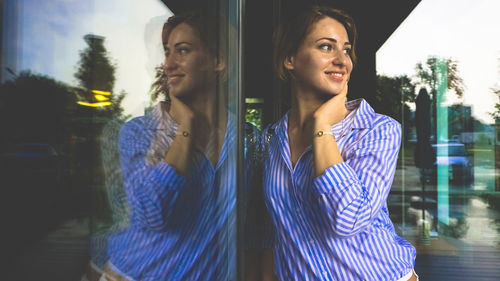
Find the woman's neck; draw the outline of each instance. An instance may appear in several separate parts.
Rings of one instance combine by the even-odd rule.
[[[291,107],[288,118],[289,127],[293,127],[300,130],[300,131],[309,130],[313,123],[314,122],[313,117],[315,111],[324,103],[328,100],[328,97],[322,97],[314,92],[301,89],[295,85],[292,85],[292,90],[291,95],[292,99],[291,103]]]
[[[212,92],[208,93],[205,93],[201,95],[197,95],[193,98],[183,102],[191,109],[195,117],[195,126],[208,129],[213,129],[221,127],[221,121],[225,126],[227,118],[227,110],[224,104],[223,99],[218,99],[216,93]]]

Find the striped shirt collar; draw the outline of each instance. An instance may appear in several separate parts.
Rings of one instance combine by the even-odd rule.
[[[353,110],[357,108],[356,113],[352,127],[354,129],[364,129],[371,128],[376,114],[374,110],[363,98],[350,101],[345,104],[346,108],[350,110]]]

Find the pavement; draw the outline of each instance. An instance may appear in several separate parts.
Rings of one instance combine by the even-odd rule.
[[[492,176],[499,173],[493,169],[478,169],[473,186],[468,187],[449,185],[449,211],[451,229],[444,235],[442,229],[435,232],[423,232],[423,216],[429,225],[428,230],[437,230],[431,225],[437,221],[433,219],[436,215],[435,210],[422,210],[422,204],[414,204],[422,201],[422,187],[420,181],[418,168],[407,164],[404,169],[397,169],[388,203],[391,216],[398,234],[406,239],[416,247],[417,255],[415,269],[421,280],[432,281],[452,280],[457,281],[487,281],[500,280],[500,212],[492,208],[481,195],[486,194],[494,194],[491,180]],[[435,209],[436,185],[427,185],[425,196],[428,208],[433,202]]]
[[[500,213],[489,206],[474,188],[466,192],[461,188],[450,187],[451,194],[461,195],[460,200],[450,200],[450,207],[451,213],[457,216],[462,216],[463,222],[453,233],[456,237],[439,233],[433,233],[424,237],[422,227],[422,210],[417,208],[410,202],[421,200],[421,187],[419,182],[418,169],[407,165],[404,170],[398,168],[388,202],[391,218],[399,235],[410,241],[417,248],[417,256],[415,268],[421,279],[426,281],[435,280],[473,281],[500,280]],[[37,281],[41,280],[62,281],[79,280],[87,266],[90,228],[88,217],[77,219],[66,219],[33,243],[21,248],[10,257],[10,268],[1,280],[10,280]],[[428,222],[432,222],[434,213],[427,209],[424,213]],[[431,195],[433,187],[428,187]]]
[[[62,223],[56,228],[28,249],[21,249],[18,253],[13,255],[10,260],[11,266],[2,280],[17,281],[79,281],[88,263],[89,231],[89,221],[86,217],[82,219],[70,219]]]

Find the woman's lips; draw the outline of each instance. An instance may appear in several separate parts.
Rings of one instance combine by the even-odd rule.
[[[331,71],[333,72],[325,72],[328,76],[331,80],[332,79],[336,81],[343,81],[344,79],[344,73],[342,72],[335,72]]]
[[[167,76],[168,80],[169,83],[172,84],[178,83],[182,78],[183,77],[185,76],[181,74],[172,74],[174,75],[169,75]]]

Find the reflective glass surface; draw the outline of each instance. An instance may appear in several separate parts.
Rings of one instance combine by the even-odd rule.
[[[500,272],[500,211],[498,203],[500,199],[498,123],[498,92],[500,73],[500,42],[494,34],[500,25],[498,18],[492,11],[499,8],[497,1],[482,1],[475,7],[464,1],[422,1],[377,52],[378,93],[383,101],[392,90],[400,93],[402,106],[390,114],[403,124],[404,136],[394,183],[388,201],[391,217],[399,234],[410,240],[417,249],[416,269],[422,280],[497,280]],[[481,44],[474,43],[481,37]]]
[[[208,1],[191,5],[175,1],[88,1],[58,0],[50,1],[1,1],[2,21],[0,108],[0,176],[7,238],[2,240],[2,249],[9,258],[3,280],[98,280],[102,276],[111,280],[236,280],[240,272],[238,268],[239,219],[247,205],[246,200],[253,167],[251,157],[255,144],[241,145],[258,130],[245,129],[240,115],[241,97],[239,25],[241,8],[239,1]]]

